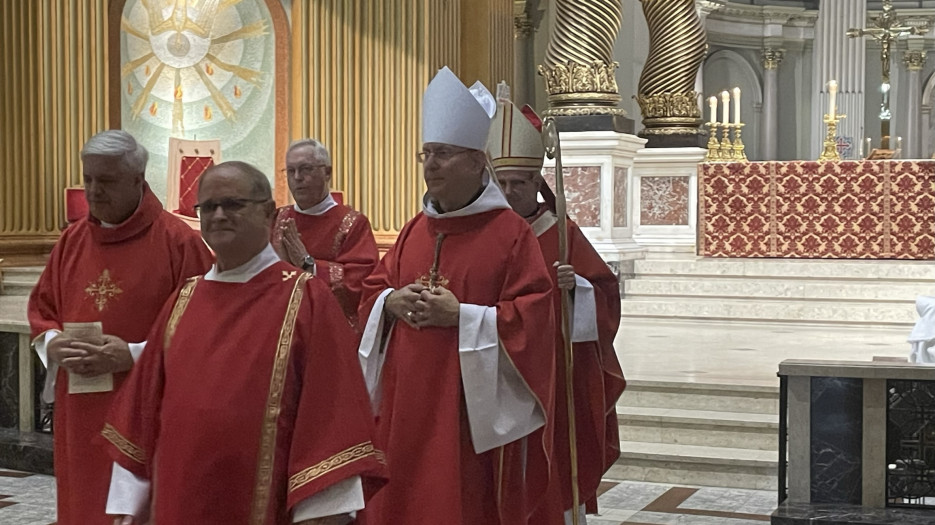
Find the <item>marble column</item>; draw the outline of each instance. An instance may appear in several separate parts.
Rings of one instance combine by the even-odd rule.
[[[813,95],[811,117],[811,158],[818,158],[821,150],[825,129],[822,118],[827,109],[828,97],[826,84],[830,80],[837,80],[839,88],[837,99],[837,112],[847,117],[838,123],[838,136],[851,139],[853,144],[849,158],[856,158],[858,141],[865,135],[864,128],[864,90],[866,62],[866,38],[850,38],[845,34],[850,28],[866,28],[867,0],[836,0],[819,3],[819,13],[815,28],[813,63]]]
[[[724,7],[723,0],[696,0],[696,10],[701,20],[702,25],[706,27],[707,17],[712,13]],[[699,67],[696,77],[695,84],[695,91],[698,93],[704,93],[703,72],[704,67]]]
[[[904,53],[903,62],[908,71],[908,83],[907,98],[908,106],[906,114],[907,137],[903,144],[902,158],[919,158],[923,156],[921,141],[922,131],[921,115],[922,111],[922,89],[921,72],[924,67],[927,53],[921,49],[910,49]]]
[[[763,80],[763,99],[761,129],[761,160],[767,161],[772,160],[777,160],[778,140],[778,68],[784,56],[784,49],[768,47],[763,49],[761,54],[764,71]]]
[[[514,71],[511,98],[520,107],[525,104],[535,104],[535,92],[533,82],[533,78],[535,74],[534,39],[544,13],[538,8],[539,0],[514,0],[513,4],[514,8]]]

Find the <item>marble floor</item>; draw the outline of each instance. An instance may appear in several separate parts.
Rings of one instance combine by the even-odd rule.
[[[602,493],[599,498],[600,515],[588,517],[588,525],[688,525],[755,525],[769,521],[769,515],[775,507],[776,494],[772,491],[765,491],[696,487],[637,482],[604,482],[601,488]],[[49,525],[55,522],[55,502],[54,477],[9,471],[0,469],[0,522],[4,525]]]

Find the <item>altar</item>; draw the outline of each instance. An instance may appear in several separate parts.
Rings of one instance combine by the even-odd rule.
[[[698,170],[698,255],[710,257],[771,257],[794,258],[935,260],[935,160],[862,160],[832,162],[794,161],[701,163]]]

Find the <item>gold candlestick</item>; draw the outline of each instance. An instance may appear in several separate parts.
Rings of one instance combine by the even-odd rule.
[[[732,153],[735,160],[743,162],[749,162],[745,154],[745,148],[741,136],[741,131],[744,124],[742,123],[736,123],[730,126],[734,128],[734,140],[732,146]]]
[[[720,145],[720,160],[725,161],[730,161],[734,159],[734,153],[729,136],[730,130],[730,124],[724,123],[722,126],[722,137]]]
[[[838,121],[846,117],[846,115],[840,114],[832,115],[824,114],[824,122],[827,127],[827,131],[823,145],[823,150],[818,160],[821,161],[839,161],[841,158],[837,148],[836,137],[836,128]]]
[[[717,129],[718,125],[717,122],[710,122],[707,124],[710,129],[709,134],[709,139],[707,145],[706,161],[711,162],[716,162],[721,160],[720,144],[717,138]]]

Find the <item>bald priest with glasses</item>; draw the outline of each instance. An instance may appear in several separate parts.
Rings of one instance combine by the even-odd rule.
[[[328,283],[341,306],[351,326],[357,328],[357,310],[359,305],[363,280],[375,267],[379,258],[375,239],[367,216],[334,200],[330,192],[332,165],[329,150],[315,139],[303,139],[293,143],[287,151],[285,172],[289,188],[296,204],[278,208],[272,233],[272,244],[282,259],[314,275]]]

